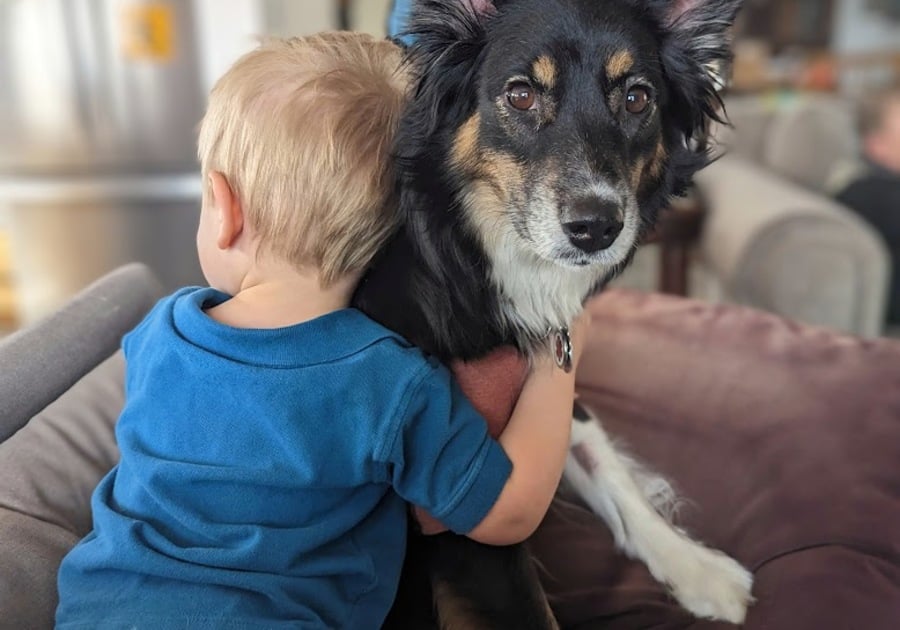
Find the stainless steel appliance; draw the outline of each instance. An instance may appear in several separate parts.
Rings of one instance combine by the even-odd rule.
[[[13,270],[17,278],[24,320],[45,313],[102,273],[126,261],[141,260],[153,267],[168,287],[202,282],[195,253],[194,240],[201,191],[196,156],[196,127],[201,118],[205,101],[192,0],[0,0],[0,205],[10,217]]]

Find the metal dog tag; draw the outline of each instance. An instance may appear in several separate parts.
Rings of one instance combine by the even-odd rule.
[[[557,366],[562,369],[567,373],[571,372],[573,363],[571,338],[570,337],[568,328],[564,327],[554,331],[552,337],[553,351]]]

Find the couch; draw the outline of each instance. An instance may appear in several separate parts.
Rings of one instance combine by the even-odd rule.
[[[756,574],[755,603],[744,626],[752,630],[888,630],[896,627],[900,612],[900,341],[862,339],[795,323],[751,309],[618,289],[601,295],[589,304],[595,325],[578,377],[580,399],[598,413],[610,433],[672,480],[686,500],[678,523],[709,543],[732,553]],[[159,284],[145,267],[133,264],[99,280],[53,316],[0,342],[0,629],[51,628],[56,599],[55,572],[61,558],[90,528],[89,498],[93,487],[118,458],[112,429],[123,400],[123,359],[117,348],[121,334],[135,325],[160,294]],[[559,497],[530,544],[539,561],[544,584],[564,628],[725,630],[729,624],[693,619],[673,602],[640,564],[625,558],[614,549],[607,528],[576,501]]]
[[[891,257],[880,236],[850,210],[830,199],[827,182],[843,162],[855,158],[858,149],[852,107],[842,99],[825,95],[789,94],[761,96],[734,96],[726,99],[726,108],[733,127],[718,127],[714,132],[723,157],[696,175],[693,195],[708,209],[705,225],[696,247],[689,294],[709,301],[737,303],[759,308],[796,320],[868,337],[883,334]],[[638,253],[636,264],[617,281],[617,286],[647,289],[654,285],[659,255],[652,247]]]

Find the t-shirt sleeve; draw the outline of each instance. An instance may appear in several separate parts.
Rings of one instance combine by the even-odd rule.
[[[468,533],[482,521],[496,501],[512,471],[512,464],[500,445],[489,436],[485,420],[472,406],[446,368],[429,365],[412,388],[392,439],[383,455],[391,471],[391,480],[397,493],[406,500],[423,508],[455,532],[462,534]]]

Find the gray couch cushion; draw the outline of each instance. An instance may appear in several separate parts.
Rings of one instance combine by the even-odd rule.
[[[0,445],[0,598],[0,628],[39,628],[52,627],[57,598],[55,574],[61,558],[91,528],[89,506],[91,491],[118,458],[112,430],[123,403],[123,357],[119,352],[99,366],[35,417],[20,431]]]
[[[46,319],[3,340],[0,344],[0,400],[3,404],[0,414],[0,443],[14,433],[32,417],[118,348],[122,335],[140,321],[161,293],[161,286],[149,269],[142,264],[130,264],[110,273],[82,291],[63,308]]]
[[[767,129],[761,163],[791,180],[813,191],[825,192],[828,180],[837,164],[858,154],[859,148],[853,109],[848,101],[828,96],[807,96],[796,101],[792,107],[785,107]]]
[[[706,262],[716,269],[728,300],[762,308],[793,319],[867,336],[879,336],[883,326],[890,259],[882,238],[863,221],[835,202],[778,177],[759,166],[738,156],[725,156],[695,176],[698,191],[710,210],[704,229],[701,251]]]
[[[115,353],[125,332],[136,326],[161,293],[161,286],[147,267],[135,263],[118,269],[89,286],[58,312],[0,343],[0,562],[0,628],[51,628],[57,600],[55,572],[64,553],[91,529],[89,503],[92,490],[118,457],[112,429],[123,403],[123,357]]]

